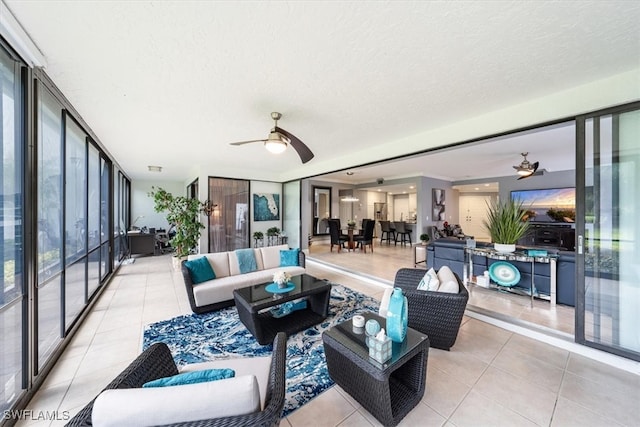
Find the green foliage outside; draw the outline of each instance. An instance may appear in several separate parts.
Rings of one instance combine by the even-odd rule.
[[[513,200],[509,198],[503,202],[495,200],[487,204],[489,210],[487,219],[482,222],[490,235],[492,242],[502,244],[516,244],[519,239],[525,235],[529,227],[529,222],[525,221],[526,210],[523,206],[522,202],[518,200]]]
[[[166,218],[169,223],[175,226],[176,233],[170,241],[171,245],[175,250],[175,256],[180,258],[185,257],[190,254],[197,244],[200,236],[200,230],[206,228],[199,221],[198,217],[204,206],[201,202],[196,199],[182,196],[175,196],[160,187],[156,190],[154,186],[149,194],[154,200],[155,204],[154,208],[156,212],[167,212]]]
[[[575,217],[576,213],[574,209],[554,209],[552,208],[547,211],[547,215],[557,221],[562,222],[575,222]]]

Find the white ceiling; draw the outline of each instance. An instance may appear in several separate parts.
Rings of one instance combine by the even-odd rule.
[[[623,1],[539,2],[503,1],[345,2],[125,1],[35,1],[3,0],[47,59],[46,71],[132,179],[187,181],[200,174],[275,180],[284,169],[306,177],[311,169],[326,172],[341,168],[347,156],[355,166],[358,158],[384,159],[385,153],[371,155],[371,148],[446,125],[640,67],[640,2]],[[385,177],[423,174],[451,179],[476,177],[500,167],[510,174],[512,165],[519,164],[521,147],[498,141],[491,146],[477,146],[463,155],[439,154],[375,172]],[[316,169],[301,164],[292,149],[279,156],[267,154],[260,144],[231,147],[228,142],[266,137],[271,126],[270,111],[284,113],[279,125],[305,141],[315,154]],[[573,161],[573,147],[557,144],[568,136],[559,131],[556,135],[524,142],[531,159],[550,171],[570,167],[562,161]],[[162,174],[147,172],[147,165],[162,165]]]

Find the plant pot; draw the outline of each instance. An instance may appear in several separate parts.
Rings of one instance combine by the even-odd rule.
[[[494,248],[497,252],[502,253],[511,253],[515,252],[516,248],[516,244],[506,244],[494,243]]]
[[[187,257],[178,257],[174,256],[172,257],[172,261],[173,269],[176,271],[181,271],[181,265],[182,261],[187,259]]]

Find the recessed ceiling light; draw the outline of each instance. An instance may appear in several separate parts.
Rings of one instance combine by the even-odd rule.
[[[347,171],[349,172],[346,172],[346,175],[350,176],[354,174],[355,173],[351,171]]]
[[[162,167],[160,166],[150,166],[152,165],[148,166],[148,171],[153,172],[162,172]]]
[[[377,189],[378,192],[382,191],[380,190],[382,189]]]
[[[473,189],[477,191],[480,189],[477,187],[476,187]]]
[[[485,183],[484,185],[485,187],[489,187],[491,185],[489,183]]]
[[[408,188],[413,189],[415,188],[415,187],[413,185]]]
[[[408,192],[404,191],[403,190],[403,194],[406,194]]]

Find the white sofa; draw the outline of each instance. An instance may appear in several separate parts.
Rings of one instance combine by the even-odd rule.
[[[257,267],[257,271],[241,274],[239,263],[235,251],[189,255],[187,260],[191,260],[206,256],[217,278],[194,285],[189,272],[183,260],[182,267],[182,272],[191,308],[194,313],[202,313],[220,309],[234,304],[233,291],[239,288],[260,284],[271,281],[274,273],[278,271],[285,271],[294,276],[303,274],[305,270],[305,256],[303,252],[299,251],[298,266],[292,266],[280,267],[280,251],[289,249],[288,245],[281,245],[253,249]]]

